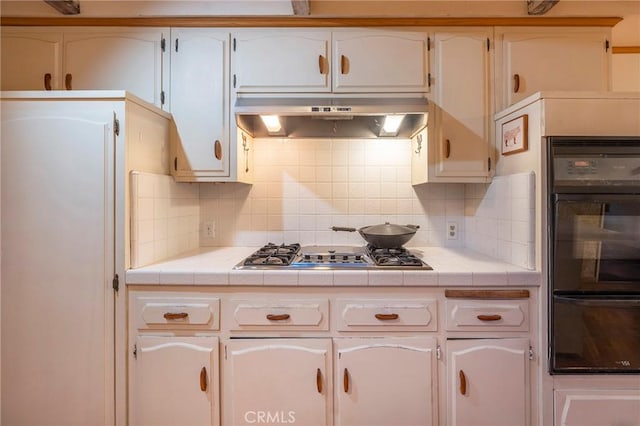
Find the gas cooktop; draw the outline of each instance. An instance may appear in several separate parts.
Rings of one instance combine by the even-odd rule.
[[[236,269],[391,269],[430,270],[434,269],[405,248],[379,248],[369,245],[365,247],[359,246],[302,246],[298,244],[286,244],[278,245],[269,243],[256,251],[233,268]]]

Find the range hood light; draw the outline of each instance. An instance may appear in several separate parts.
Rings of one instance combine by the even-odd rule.
[[[265,125],[269,133],[276,133],[281,131],[282,127],[278,115],[260,115],[260,117]]]
[[[393,114],[391,115],[386,115],[384,121],[380,134],[382,136],[397,136],[399,128],[402,122],[405,117],[405,114]]]

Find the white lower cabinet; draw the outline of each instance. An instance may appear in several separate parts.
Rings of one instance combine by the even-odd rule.
[[[435,396],[436,379],[436,338],[412,338],[339,338],[334,341],[336,355],[335,374],[335,406],[336,425],[384,426],[388,425],[405,426],[437,424]]]
[[[555,416],[554,425],[559,426],[598,426],[602,425],[631,426],[640,424],[640,391],[637,387],[635,390],[618,390],[606,389],[590,390],[584,389],[572,390],[555,390],[554,395]]]
[[[307,425],[312,426],[331,424],[332,403],[331,394],[331,339],[326,338],[314,339],[281,339],[260,338],[256,339],[231,339],[225,343],[225,367],[224,378],[225,384],[223,425],[242,425],[259,423]]]
[[[507,338],[505,339],[468,339],[447,341],[447,406],[448,424],[455,426],[500,426],[529,425],[529,339]]]
[[[225,288],[160,289],[152,291],[147,286],[129,288],[130,393],[130,425],[216,425],[289,424],[315,426],[392,426],[458,425],[531,426],[529,342],[536,338],[529,330],[529,290],[418,289],[409,291],[385,289],[355,294],[347,289],[303,288],[298,292],[284,292],[276,287],[250,291]]]
[[[131,366],[131,390],[130,425],[165,425],[204,426],[219,424],[218,403],[213,401],[219,400],[218,387],[218,337],[198,337],[137,336],[136,340],[134,361]]]

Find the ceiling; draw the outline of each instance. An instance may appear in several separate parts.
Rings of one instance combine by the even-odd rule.
[[[277,15],[293,15],[292,3],[308,3],[311,16],[356,17],[504,17],[527,15],[527,0],[392,0],[198,0],[80,0],[81,15],[87,17],[183,16],[210,16],[235,15],[244,16]],[[560,0],[545,16],[624,16],[640,14],[640,0]],[[58,12],[40,0],[3,0],[0,4],[0,13],[4,16],[60,16]],[[532,0],[537,3],[545,0]]]

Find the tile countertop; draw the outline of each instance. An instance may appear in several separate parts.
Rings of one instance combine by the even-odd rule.
[[[433,271],[387,270],[232,270],[234,266],[257,249],[254,247],[222,247],[218,248],[203,248],[163,262],[128,270],[126,274],[127,285],[141,284],[180,285],[248,285],[281,286],[438,286],[442,287],[463,286],[539,286],[541,282],[541,273],[521,268],[466,249],[450,249],[439,247],[428,247],[424,248],[410,247],[411,251],[433,267]]]

